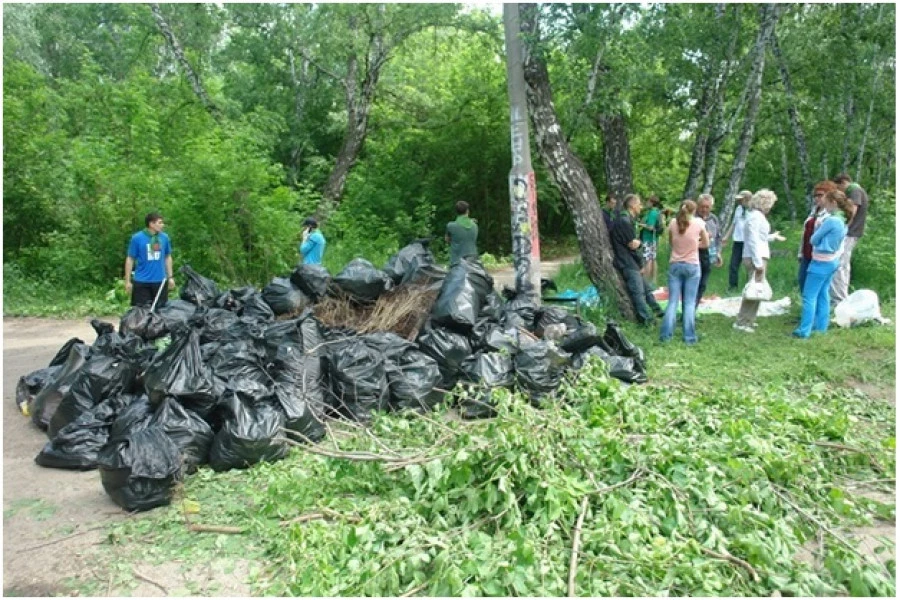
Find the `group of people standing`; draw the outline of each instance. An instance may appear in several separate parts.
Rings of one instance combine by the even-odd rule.
[[[648,197],[649,211],[639,220],[643,205],[640,197],[634,194],[626,195],[619,211],[614,196],[608,196],[604,215],[610,235],[615,265],[622,275],[640,324],[651,327],[661,317],[660,341],[665,342],[673,338],[679,304],[682,310],[683,341],[690,346],[697,342],[696,313],[712,268],[723,266],[722,246],[727,239],[733,239],[729,267],[729,291],[738,289],[740,266],[745,268],[749,281],[764,282],[770,254],[769,242],[786,240],[779,232],[772,232],[767,216],[777,200],[775,193],[766,188],[753,193],[744,189],[735,198],[737,203],[731,224],[725,231],[713,211],[714,199],[711,194],[701,194],[696,201],[689,199],[683,200],[675,216],[665,225],[666,214],[655,196]],[[848,294],[851,253],[864,231],[868,200],[865,190],[842,173],[832,180],[818,183],[814,189],[814,209],[805,223],[800,251],[798,280],[803,300],[800,323],[792,333],[794,337],[807,338],[814,332],[825,332],[828,327],[830,310]],[[671,247],[668,274],[668,306],[664,312],[654,297],[657,243],[664,234]],[[755,331],[760,300],[743,297],[734,328],[747,334]]]

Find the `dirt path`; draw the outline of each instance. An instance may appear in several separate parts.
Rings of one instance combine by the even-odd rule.
[[[504,286],[514,289],[515,283],[515,272],[512,266],[488,270],[494,279],[494,287],[498,292],[502,290]],[[573,263],[580,260],[581,256],[569,256],[550,260],[541,261],[541,277],[551,279],[556,276],[561,266]]]
[[[15,388],[20,376],[46,366],[63,344],[73,336],[91,344],[97,337],[88,320],[68,320],[21,318],[3,318],[3,596],[68,596],[80,588],[95,590],[91,595],[108,596],[164,596],[161,589],[135,574],[134,570],[162,586],[172,595],[202,595],[247,596],[252,592],[245,582],[248,570],[239,565],[213,564],[191,569],[177,563],[158,565],[140,563],[140,549],[102,545],[105,526],[130,517],[112,502],[103,489],[98,470],[82,472],[39,467],[33,460],[47,441],[47,436],[19,413],[15,405]],[[116,323],[117,318],[104,319]]]

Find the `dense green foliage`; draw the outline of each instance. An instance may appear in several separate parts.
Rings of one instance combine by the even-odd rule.
[[[502,257],[510,251],[507,175],[510,163],[503,37],[500,16],[454,5],[163,4],[162,10],[213,106],[208,110],[197,96],[145,4],[4,4],[4,295],[7,303],[20,308],[17,297],[36,292],[61,307],[69,296],[90,296],[98,302],[120,277],[127,240],[151,209],[164,213],[174,245],[176,267],[185,263],[225,284],[263,284],[294,266],[301,217],[317,210],[347,129],[348,50],[359,59],[357,87],[367,83],[367,44],[376,39],[388,51],[377,81],[364,142],[349,174],[340,205],[322,228],[330,243],[326,265],[334,272],[356,255],[378,263],[411,238],[433,234],[437,256],[444,256],[443,229],[456,199],[470,200],[481,227],[480,249]],[[637,192],[660,194],[669,204],[681,196],[697,126],[696,106],[711,65],[732,55],[734,64],[723,106],[725,116],[737,108],[758,16],[750,5],[730,5],[719,24],[714,5],[547,5],[545,12],[547,54],[560,122],[601,192],[605,186],[598,115],[616,113],[626,117]],[[894,5],[789,5],[778,22],[779,41],[792,77],[793,96],[784,94],[774,59],[767,63],[757,134],[741,187],[789,190],[777,213],[786,219],[791,199],[802,216],[805,190],[784,109],[794,103],[806,135],[813,179],[849,169],[871,193],[891,188],[894,176]],[[573,233],[572,218],[537,163],[541,227],[548,244]],[[737,134],[733,130],[722,143],[712,192],[723,193]],[[586,87],[594,63],[605,67],[592,94]],[[783,145],[788,159],[788,181],[783,182],[779,157]],[[728,49],[732,31],[741,31],[736,47]]]

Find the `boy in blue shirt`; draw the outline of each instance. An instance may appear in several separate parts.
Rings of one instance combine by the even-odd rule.
[[[154,212],[146,215],[145,219],[146,229],[135,233],[131,238],[125,263],[125,291],[131,295],[131,305],[151,307],[159,292],[159,299],[156,306],[164,306],[167,302],[168,290],[175,288],[171,250],[171,246],[168,236],[162,232],[165,225],[161,215]],[[132,270],[135,265],[134,278],[132,283]]]
[[[303,264],[310,264],[321,265],[326,244],[326,240],[318,228],[317,220],[312,217],[307,217],[303,222],[302,242],[298,248],[303,260]]]

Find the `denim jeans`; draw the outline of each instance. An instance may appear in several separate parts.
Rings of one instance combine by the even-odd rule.
[[[652,321],[653,317],[651,310],[656,313],[661,313],[662,309],[656,301],[652,293],[652,287],[639,270],[633,269],[622,269],[621,271],[628,292],[641,323]]]
[[[735,241],[732,245],[732,249],[729,266],[729,289],[733,289],[738,288],[740,267],[742,263],[742,258],[744,242],[739,242]]]
[[[807,275],[808,268],[811,260],[801,256],[800,260],[798,272],[798,282],[800,291],[802,295]]]
[[[696,298],[695,306],[698,306],[703,294],[706,291],[707,283],[712,268],[709,248],[706,249],[699,249],[700,269],[700,278]]]
[[[825,332],[828,328],[830,312],[830,285],[835,274],[839,267],[839,259],[829,262],[811,261],[808,268],[802,298],[801,320],[799,326],[792,332],[799,337],[808,338],[812,331]]]
[[[660,333],[660,340],[664,342],[669,340],[673,335],[675,327],[677,308],[680,299],[682,305],[683,319],[683,339],[686,344],[693,344],[697,342],[695,327],[696,298],[701,275],[700,265],[679,262],[670,264],[668,275],[669,302],[664,316]]]

